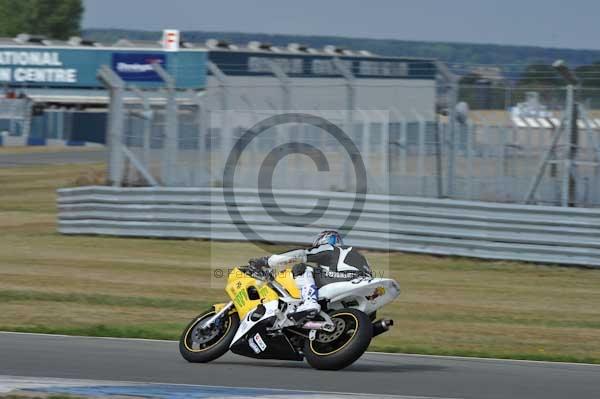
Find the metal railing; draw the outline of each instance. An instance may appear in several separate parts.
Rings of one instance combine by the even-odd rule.
[[[360,200],[362,210],[356,210],[357,197],[349,193],[275,190],[270,198],[253,189],[237,189],[234,198],[228,193],[216,188],[167,188],[161,187],[131,188],[97,187],[58,189],[59,221],[58,231],[64,234],[97,234],[123,236],[190,238],[245,241],[249,239],[285,243],[306,244],[319,229],[335,226],[347,227],[346,240],[352,245],[363,248],[403,251],[421,253],[524,261],[592,267],[600,267],[600,210],[477,202],[380,195],[367,195]],[[348,216],[353,214],[356,220],[351,226],[346,223]],[[323,215],[315,220],[313,212],[320,208]],[[319,205],[317,199],[326,199],[327,205]]]

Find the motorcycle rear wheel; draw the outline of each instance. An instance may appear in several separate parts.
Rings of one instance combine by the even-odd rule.
[[[217,326],[204,330],[200,328],[200,323],[215,314],[214,308],[211,309],[194,318],[186,328],[180,338],[179,347],[182,357],[189,362],[196,363],[205,363],[217,359],[227,352],[232,341],[239,326],[240,321],[237,313],[233,313],[222,316]]]
[[[366,350],[371,342],[373,330],[371,322],[368,316],[363,312],[357,309],[350,308],[333,311],[330,315],[335,324],[335,330],[330,333],[323,331],[318,332],[315,341],[306,340],[304,347],[304,355],[308,363],[314,368],[324,370],[337,370],[345,368],[355,362]]]

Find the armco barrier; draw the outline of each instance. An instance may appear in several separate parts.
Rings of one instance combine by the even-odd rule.
[[[365,248],[472,257],[600,267],[600,210],[521,205],[374,195],[368,195],[359,219],[346,239],[353,245]],[[354,196],[349,193],[274,191],[276,201],[261,201],[256,190],[236,190],[236,200],[241,218],[229,214],[221,188],[120,188],[91,186],[58,190],[59,221],[58,230],[64,234],[101,234],[121,236],[200,238],[224,240],[246,240],[247,236],[241,233],[249,226],[266,241],[302,244],[308,243],[318,229],[342,226],[354,204]],[[300,216],[314,209],[317,198],[327,198],[329,203],[323,216],[315,223],[308,223]]]

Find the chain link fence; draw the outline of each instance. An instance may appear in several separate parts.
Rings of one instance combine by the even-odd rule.
[[[14,98],[2,98],[0,101],[0,136],[16,136],[27,135],[30,127],[31,103],[28,99]]]
[[[258,124],[278,115],[293,114],[313,115],[329,122],[347,135],[356,148],[349,153],[321,126],[299,121],[269,128],[245,147],[236,166],[236,187],[256,187],[262,165],[275,149],[289,151],[272,165],[272,185],[276,188],[343,192],[355,190],[358,185],[351,163],[358,158],[365,164],[368,193],[483,201],[590,207],[600,206],[600,113],[597,109],[597,92],[592,90],[560,87],[543,88],[527,87],[452,86],[444,91],[447,105],[441,113],[423,111],[424,107],[410,107],[410,97],[403,103],[373,109],[359,102],[360,88],[339,84],[331,88],[321,85],[318,89],[336,93],[331,99],[315,97],[314,106],[283,108],[283,104],[294,105],[294,90],[307,90],[307,87],[272,87],[271,100],[255,104],[251,96],[243,93],[239,98],[226,97],[224,86],[209,87],[205,92],[181,92],[168,87],[145,92],[113,82],[109,136],[112,140],[111,182],[117,185],[156,185],[186,187],[222,187],[230,160],[242,136]],[[327,168],[321,170],[312,153],[313,149],[321,151],[328,162]],[[431,88],[413,85],[412,92],[416,98],[428,98],[418,94]],[[332,109],[334,98],[353,106],[342,109]],[[401,88],[387,87],[381,91],[382,96]],[[228,102],[238,108],[222,107]],[[259,88],[247,86],[249,93]]]

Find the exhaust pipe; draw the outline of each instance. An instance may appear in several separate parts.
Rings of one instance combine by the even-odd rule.
[[[382,319],[376,321],[372,323],[373,329],[373,337],[377,336],[388,331],[390,327],[394,324],[393,320],[389,319]]]
[[[315,321],[307,321],[302,327],[303,329],[314,330],[324,330],[328,332],[332,332],[335,330],[335,326],[332,324],[327,322]]]

